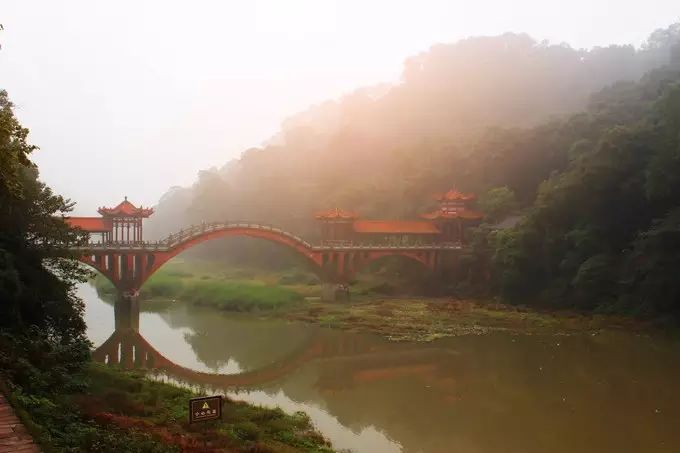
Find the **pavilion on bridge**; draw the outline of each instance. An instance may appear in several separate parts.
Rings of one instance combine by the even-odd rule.
[[[143,219],[147,218],[154,213],[153,208],[149,208],[137,207],[127,200],[127,195],[123,201],[113,208],[101,207],[97,210],[101,217],[65,217],[65,221],[70,225],[78,228],[91,234],[89,235],[99,234],[101,242],[106,243],[119,243],[128,244],[141,243],[143,240]]]
[[[438,243],[449,244],[461,244],[467,242],[466,232],[468,227],[478,225],[485,215],[474,209],[475,195],[452,189],[442,194],[436,194],[432,197],[439,202],[439,209],[422,215],[420,220],[370,220],[360,219],[357,213],[336,208],[331,210],[318,213],[315,218],[320,222],[322,242],[325,245],[380,244],[401,245],[417,245]]]

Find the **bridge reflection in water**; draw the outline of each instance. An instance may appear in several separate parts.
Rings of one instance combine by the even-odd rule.
[[[139,298],[118,297],[114,303],[115,331],[92,354],[93,360],[113,366],[119,366],[125,369],[144,369],[160,371],[169,377],[183,382],[219,388],[240,387],[255,387],[276,381],[315,359],[372,354],[390,349],[387,343],[384,348],[376,345],[374,341],[361,336],[331,335],[327,332],[321,333],[319,329],[305,329],[307,333],[304,339],[282,358],[271,362],[257,369],[236,374],[226,374],[198,371],[178,364],[166,357],[145,339],[139,331],[140,303]]]
[[[283,357],[252,370],[235,374],[215,373],[195,370],[178,364],[157,350],[140,332],[140,302],[138,298],[118,297],[114,303],[115,331],[91,354],[95,361],[128,369],[144,369],[158,371],[173,379],[190,384],[226,389],[233,387],[258,387],[278,381],[310,362],[320,359],[325,361],[319,383],[328,389],[337,388],[339,382],[350,382],[356,379],[369,379],[378,378],[383,374],[415,374],[432,376],[438,367],[432,356],[443,352],[437,348],[407,347],[361,335],[347,335],[342,332],[310,327],[304,329],[305,335]],[[407,367],[402,366],[405,356],[410,356]],[[353,366],[347,367],[348,360]],[[230,345],[224,345],[227,350]]]

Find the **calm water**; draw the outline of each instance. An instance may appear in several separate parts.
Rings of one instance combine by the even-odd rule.
[[[143,301],[138,319],[134,308],[101,300],[91,286],[83,285],[79,292],[86,302],[88,334],[99,350],[103,360],[132,364],[137,360],[164,370],[169,380],[179,381],[255,403],[305,411],[336,448],[360,452],[484,453],[489,452],[680,452],[680,343],[666,339],[616,333],[564,337],[520,336],[501,334],[452,338],[428,344],[392,344],[376,336],[329,330],[303,324],[230,316],[215,311],[176,304],[160,312],[146,312]],[[221,378],[207,373],[222,373]]]

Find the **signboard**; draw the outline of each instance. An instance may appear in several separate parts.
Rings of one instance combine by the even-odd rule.
[[[216,396],[200,397],[191,399],[189,403],[189,422],[194,423],[204,421],[214,420],[222,418],[222,398],[221,394]]]

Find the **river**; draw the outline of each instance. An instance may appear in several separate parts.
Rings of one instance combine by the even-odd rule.
[[[680,342],[664,337],[612,332],[566,336],[534,336],[500,333],[455,337],[424,344],[392,343],[376,336],[322,328],[310,325],[230,315],[205,308],[200,309],[178,302],[154,311],[125,307],[101,299],[91,285],[81,285],[78,293],[85,301],[88,336],[99,350],[99,360],[162,369],[164,378],[261,405],[278,406],[289,412],[304,410],[336,449],[358,452],[486,453],[491,452],[680,452]],[[133,355],[124,352],[128,341]]]

